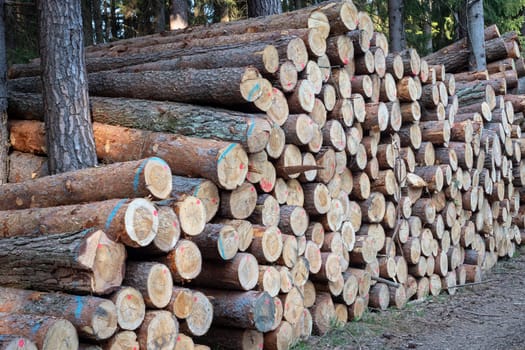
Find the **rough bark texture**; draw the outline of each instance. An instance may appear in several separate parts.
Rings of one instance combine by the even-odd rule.
[[[84,60],[82,24],[80,2],[75,1],[39,0],[41,57],[44,104],[45,108],[45,120],[47,131],[47,142],[49,154],[49,169],[52,174],[83,168],[95,166],[97,162],[93,132],[89,114],[89,103],[87,81],[87,76]]]
[[[5,39],[4,0],[0,0],[0,184],[7,182],[8,172],[8,154],[9,136],[7,126],[7,108],[8,104],[7,97],[7,86],[6,82],[7,76],[7,68],[6,45]]]
[[[281,2],[277,0],[248,0],[248,17],[253,17],[266,16],[276,14],[280,14],[282,11],[281,6]]]
[[[390,43],[390,50],[393,52],[400,52],[406,48],[406,42],[404,26],[403,24],[404,8],[403,0],[388,0],[389,23]]]
[[[486,69],[485,41],[484,40],[484,25],[483,2],[482,0],[477,0],[468,2],[467,12],[468,20],[467,18],[469,36],[468,37],[470,50],[469,61],[469,66],[470,70],[478,71],[482,71]]]

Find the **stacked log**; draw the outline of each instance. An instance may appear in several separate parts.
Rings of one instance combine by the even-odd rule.
[[[521,206],[525,169],[522,160],[521,124],[525,107],[522,96],[506,94],[510,86],[518,86],[525,67],[515,56],[516,36],[500,34],[494,26],[486,29],[487,55],[492,60],[488,74],[460,72],[465,66],[463,42],[422,60],[414,49],[390,53],[383,34],[375,32],[369,16],[345,0],[269,17],[188,29],[88,48],[86,53],[97,156],[107,166],[63,175],[45,176],[45,135],[37,63],[10,68],[9,112],[14,179],[27,181],[0,186],[0,236],[10,249],[1,257],[0,286],[40,290],[36,292],[8,289],[13,301],[22,302],[57,291],[79,294],[62,298],[79,304],[90,293],[113,304],[118,325],[101,340],[77,328],[81,341],[85,339],[112,350],[131,343],[144,348],[197,348],[194,342],[234,349],[287,349],[300,339],[327,332],[331,326],[360,319],[367,308],[404,307],[409,300],[456,290],[456,285],[476,281],[503,256],[512,256],[525,228]],[[35,253],[18,246],[42,249],[46,242],[63,248],[50,257],[39,257],[43,270],[26,276]],[[83,260],[71,253],[84,245],[98,268],[120,251],[119,270],[86,268]],[[19,254],[25,278],[19,280],[9,256]],[[42,312],[47,317],[58,317],[78,328],[68,310],[59,315]],[[25,314],[1,299],[0,311],[9,314]],[[67,272],[45,270],[49,260],[56,259]],[[89,284],[85,281],[112,276],[111,283]],[[24,336],[37,344],[42,339],[10,333],[9,342]],[[114,245],[99,254],[97,245]],[[82,267],[82,279],[70,277]],[[69,214],[67,220],[57,214],[64,211]],[[28,306],[27,313],[42,316]]]

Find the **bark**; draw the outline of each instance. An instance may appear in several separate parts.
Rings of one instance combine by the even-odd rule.
[[[170,30],[183,29],[188,27],[188,15],[189,9],[188,4],[186,0],[171,0],[170,23]]]
[[[7,96],[7,58],[5,34],[5,15],[4,11],[5,5],[5,0],[0,0],[0,184],[8,182],[8,152],[9,144],[8,140],[9,136],[7,126],[7,109],[8,105]]]
[[[97,340],[102,340],[111,337],[117,329],[117,311],[115,305],[109,300],[91,296],[76,296],[60,293],[44,293],[35,291],[7,288],[0,288],[0,312],[15,313],[27,315],[34,315],[49,316],[66,319],[74,325],[82,338]]]
[[[94,41],[93,37],[94,37],[92,22],[93,20],[93,16],[92,1],[88,0],[82,0],[81,4],[82,8],[82,13],[83,33],[84,43],[86,46],[93,45]]]
[[[39,178],[49,175],[47,164],[47,157],[42,157],[31,154],[14,151],[9,156],[9,171],[8,182],[11,183],[22,182]]]
[[[170,102],[148,101],[136,99],[116,98],[92,97],[91,102],[92,119],[97,122],[111,125],[141,129],[160,132],[169,132],[183,135],[209,139],[217,139],[240,143],[251,153],[262,151],[266,146],[269,138],[270,126],[263,115],[254,115],[215,108]],[[40,95],[12,92],[9,96],[9,116],[21,119],[28,119],[41,120],[43,115],[42,106]]]
[[[475,0],[469,2],[467,6],[467,12],[468,38],[470,51],[469,60],[469,70],[478,71],[482,71],[486,69],[485,41],[484,40],[484,25],[483,2],[482,0]]]
[[[4,287],[29,288],[40,290],[61,290],[82,293],[107,294],[122,284],[124,273],[125,250],[123,245],[112,241],[102,231],[86,230],[80,232],[49,235],[40,237],[20,237],[6,238],[2,240],[3,250],[0,254],[0,279]],[[14,255],[17,259],[13,260]]]
[[[63,205],[100,201],[115,198],[142,197],[155,193],[150,191],[153,187],[161,188],[164,193],[161,197],[165,198],[169,196],[172,188],[170,172],[165,170],[166,163],[158,158],[149,158],[145,160],[111,164],[103,167],[84,169],[72,172],[43,177],[35,180],[18,183],[8,184],[0,188],[0,210],[9,210],[39,207],[52,207]],[[150,171],[161,176],[150,181]],[[157,185],[165,181],[164,187]]]
[[[272,15],[276,14],[280,14],[282,11],[281,6],[281,2],[277,0],[248,0],[248,17],[255,17]]]
[[[87,83],[87,75],[85,66],[80,1],[70,1],[46,0],[39,2],[41,58],[43,90],[47,135],[49,171],[53,174],[83,168],[95,166],[97,162],[93,132],[89,112],[89,103]]]
[[[147,311],[144,321],[141,326],[137,331],[137,336],[140,349],[174,349],[179,333],[179,324],[175,316],[170,312],[162,310],[156,311]]]
[[[404,5],[403,0],[389,0],[388,2],[389,22],[390,48],[392,52],[400,52],[406,48],[406,40],[404,26],[403,22],[404,20]]]

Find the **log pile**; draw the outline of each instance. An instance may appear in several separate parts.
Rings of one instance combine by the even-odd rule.
[[[516,57],[516,36],[502,35],[492,26],[485,31],[491,60],[489,72],[461,72],[466,64],[461,43],[422,60],[414,49],[391,53],[384,35],[375,31],[370,17],[348,1],[335,1],[280,15],[176,31],[90,47],[86,53],[97,156],[106,166],[46,177],[46,146],[38,62],[11,67],[9,74],[9,123],[11,139],[11,183],[0,186],[0,237],[5,248],[0,254],[0,335],[0,345],[22,342],[51,350],[57,342],[69,341],[71,348],[92,346],[108,349],[202,349],[205,345],[233,349],[287,349],[299,339],[327,332],[332,325],[359,320],[367,309],[403,308],[407,301],[456,290],[455,286],[476,281],[502,257],[512,256],[525,228],[522,203],[525,165],[521,159],[524,96],[506,94],[525,72],[523,60]],[[42,326],[41,332],[32,332],[35,322]]]

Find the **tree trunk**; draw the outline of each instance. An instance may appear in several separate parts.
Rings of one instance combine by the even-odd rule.
[[[81,337],[96,340],[102,340],[111,337],[117,329],[117,311],[115,306],[111,301],[97,297],[87,296],[77,296],[61,293],[45,293],[28,290],[5,288],[0,288],[0,312],[15,313],[19,314],[49,316],[66,319],[74,325]]]
[[[92,11],[94,27],[95,31],[95,37],[94,42],[95,44],[99,44],[104,42],[104,37],[102,29],[102,21],[101,10],[102,12],[101,0],[93,0],[93,7]],[[108,23],[106,24],[109,24],[109,20]]]
[[[181,29],[185,29],[188,25],[188,14],[189,10],[187,0],[171,0],[170,24],[170,30]]]
[[[93,28],[92,24],[93,18],[92,0],[82,0],[81,4],[82,8],[83,31],[84,45],[89,46],[94,44],[93,35]]]
[[[81,232],[50,235],[38,237],[20,237],[6,238],[2,240],[3,249],[0,255],[0,280],[3,286],[21,288],[31,288],[39,290],[61,290],[82,293],[107,294],[122,284],[124,273],[125,249],[123,245],[110,240],[103,231],[86,230]],[[14,255],[17,259],[13,260]]]
[[[253,17],[266,16],[276,14],[280,14],[282,11],[281,6],[281,2],[277,0],[248,0],[248,17]]]
[[[162,310],[147,311],[144,321],[141,326],[137,331],[138,340],[140,349],[175,349],[175,345],[179,334],[179,324],[175,316],[170,312]]]
[[[406,42],[404,26],[403,22],[404,18],[404,0],[388,0],[389,23],[390,43],[390,48],[392,52],[400,52],[406,48]]]
[[[155,32],[157,33],[161,33],[165,31],[166,27],[166,17],[165,19],[166,14],[165,11],[166,9],[164,0],[157,0],[157,2],[156,6],[158,7],[158,11],[156,15],[155,22]]]
[[[482,71],[486,69],[485,41],[484,38],[484,23],[483,4],[483,0],[475,0],[473,1],[469,1],[467,5],[467,14],[468,36],[470,52],[469,59],[469,70]]]
[[[264,338],[262,333],[255,330],[219,327],[214,326],[203,336],[198,338],[194,338],[197,342],[209,345],[214,347],[218,346],[223,349],[236,350],[246,350],[263,349]]]
[[[41,59],[44,103],[45,109],[44,117],[47,131],[47,137],[49,170],[51,174],[95,166],[97,162],[92,126],[90,121],[87,76],[85,67],[80,2],[74,1],[43,0],[39,2],[40,26]]]
[[[5,5],[5,0],[0,0],[0,184],[8,182],[8,163],[9,135],[7,127],[7,109],[8,105],[7,96],[7,59],[5,33],[5,15],[4,11]]]

